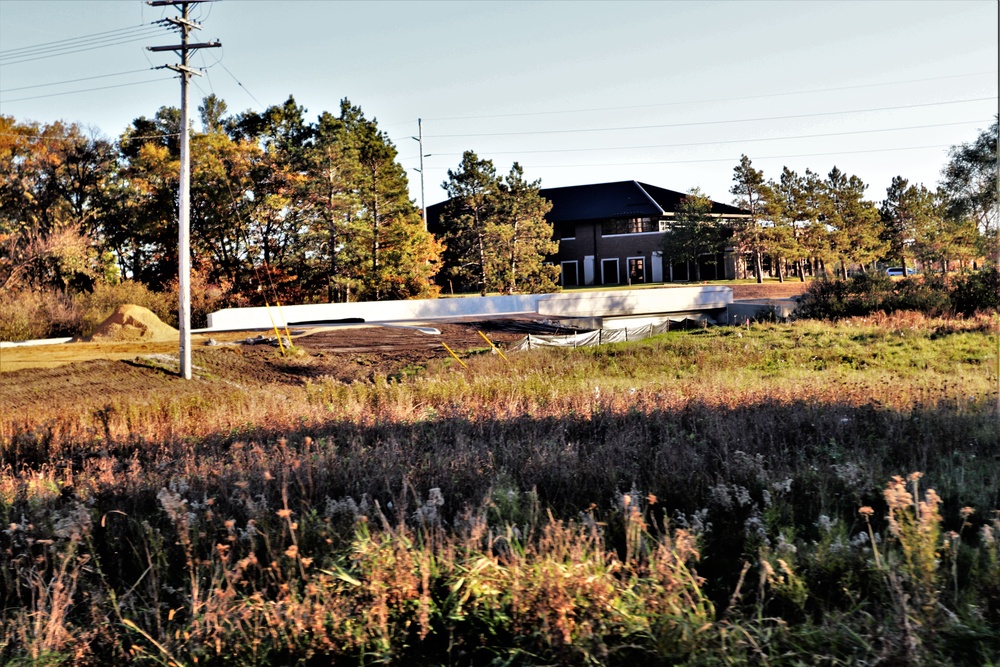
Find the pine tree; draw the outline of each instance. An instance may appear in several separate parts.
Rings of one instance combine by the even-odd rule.
[[[449,199],[442,217],[446,248],[445,258],[446,274],[463,288],[474,288],[484,295],[490,290],[504,293],[523,292],[546,292],[556,289],[560,267],[545,263],[545,258],[559,250],[552,226],[544,217],[552,205],[540,195],[540,181],[525,181],[522,167],[515,162],[506,178],[498,178],[492,161],[479,159],[473,151],[466,151],[457,171],[448,170],[448,180],[443,183]]]
[[[821,177],[807,168],[800,180],[802,198],[800,212],[803,224],[799,233],[799,243],[807,262],[811,262],[811,272],[813,276],[825,275],[826,263],[834,261],[832,248],[831,231],[823,220],[822,203],[824,198],[825,186]]]
[[[367,119],[358,107],[352,106],[346,98],[341,104],[340,120],[344,125],[347,146],[358,166],[353,171],[353,186],[359,207],[356,217],[355,233],[348,241],[352,248],[359,281],[359,298],[372,300],[409,298],[427,296],[434,293],[429,279],[436,273],[440,249],[437,243],[423,227],[423,222],[418,210],[408,195],[408,185],[405,172],[396,160],[398,152],[386,135],[378,129],[376,121]]]
[[[350,147],[344,123],[336,116],[324,111],[316,124],[314,141],[306,152],[304,175],[301,188],[304,218],[301,256],[304,278],[310,291],[317,294],[324,291],[327,302],[346,302],[355,288],[349,259],[352,237],[359,207],[358,194],[351,184],[357,182],[359,165]]]
[[[765,230],[766,242],[777,266],[778,280],[783,282],[782,261],[788,258],[793,258],[797,276],[803,281],[801,232],[800,226],[806,224],[810,216],[805,182],[793,171],[784,166],[779,182],[769,182],[766,192],[765,207],[771,226]]]
[[[484,296],[492,282],[490,273],[491,267],[488,261],[488,239],[492,234],[492,226],[496,224],[497,192],[501,184],[492,161],[479,159],[473,151],[465,151],[457,171],[448,170],[448,178],[442,185],[449,198],[442,219],[444,231],[446,273],[450,278],[457,280],[462,287],[476,287]]]
[[[496,192],[496,224],[490,226],[492,238],[488,240],[494,257],[491,288],[509,294],[517,292],[540,293],[555,291],[560,267],[545,263],[545,257],[558,252],[558,241],[554,239],[553,226],[544,217],[551,208],[551,203],[540,195],[540,181],[528,182],[524,177],[523,170],[516,161]]]
[[[981,256],[981,237],[974,218],[968,215],[961,215],[948,205],[948,194],[943,188],[933,193],[923,190],[921,198],[923,224],[917,225],[911,249],[928,271],[937,262],[943,275],[948,272],[950,261],[957,260],[963,262]]]
[[[872,202],[864,199],[864,192],[867,187],[857,176],[848,176],[834,166],[826,179],[820,206],[824,224],[830,229],[831,249],[833,254],[840,263],[842,277],[847,278],[848,266],[853,263],[859,265],[863,269],[884,254],[887,245],[882,237],[882,225],[878,210]]]
[[[911,185],[903,176],[895,176],[886,192],[886,198],[882,203],[880,210],[883,226],[883,239],[888,245],[887,256],[894,260],[898,259],[907,276],[907,256],[912,254],[912,245],[934,233],[935,228],[940,228],[943,223],[941,207],[933,194],[922,185]]]
[[[734,204],[748,212],[750,216],[736,228],[734,237],[741,254],[752,253],[754,262],[754,271],[758,284],[763,282],[762,257],[766,249],[766,239],[762,231],[762,224],[765,213],[766,194],[767,186],[762,172],[753,168],[751,161],[746,155],[742,155],[739,165],[734,168],[733,185],[729,192],[735,196]]]

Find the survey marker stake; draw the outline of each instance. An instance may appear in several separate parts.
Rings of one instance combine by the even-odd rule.
[[[462,367],[468,369],[467,365],[454,353],[448,345],[441,341],[441,344],[449,353],[453,358],[455,358]]]

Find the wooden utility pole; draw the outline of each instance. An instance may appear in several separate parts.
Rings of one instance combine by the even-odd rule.
[[[193,51],[204,48],[216,48],[222,45],[218,42],[190,43],[189,34],[202,26],[190,20],[189,14],[190,6],[214,0],[154,0],[146,3],[152,7],[175,6],[181,9],[181,17],[168,17],[167,21],[180,29],[182,37],[180,45],[146,47],[151,52],[176,51],[181,59],[181,64],[163,66],[179,73],[181,81],[181,99],[179,209],[178,260],[179,306],[178,316],[180,337],[179,346],[180,375],[185,379],[192,379],[190,325],[191,306],[190,283],[190,150],[189,141],[188,82],[191,75],[203,75],[199,70],[189,67],[189,56]]]

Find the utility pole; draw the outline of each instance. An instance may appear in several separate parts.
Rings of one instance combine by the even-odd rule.
[[[425,190],[424,165],[423,158],[431,156],[423,154],[422,123],[422,119],[418,118],[418,136],[412,138],[419,142],[420,160],[420,167],[416,170],[420,173],[421,187],[421,203],[423,223],[426,232],[428,228],[427,211],[425,201]]]
[[[189,56],[191,52],[204,48],[216,48],[222,45],[218,42],[190,43],[189,36],[191,31],[200,29],[201,25],[191,21],[189,15],[190,5],[214,0],[154,0],[147,3],[151,7],[174,6],[181,9],[181,17],[168,17],[167,21],[180,29],[182,37],[180,45],[146,47],[151,52],[176,51],[181,59],[181,64],[163,66],[179,73],[181,80],[181,106],[179,202],[178,265],[179,302],[178,320],[180,337],[179,346],[180,376],[189,381],[192,377],[191,358],[190,318],[191,312],[190,275],[190,161],[188,106],[188,82],[191,75],[203,75],[199,70],[189,67]]]

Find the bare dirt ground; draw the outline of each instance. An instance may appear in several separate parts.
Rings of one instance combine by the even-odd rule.
[[[789,298],[803,293],[809,284],[794,279],[790,279],[783,283],[767,282],[760,284],[736,284],[732,285],[734,300],[759,299],[771,298],[772,299]]]
[[[440,335],[424,333],[415,328],[355,325],[323,329],[305,329],[293,333],[294,344],[305,352],[299,357],[282,357],[276,347],[241,343],[259,332],[233,332],[192,335],[194,375],[210,376],[234,384],[300,384],[323,376],[349,382],[397,375],[449,356],[444,344],[459,354],[489,347],[477,332],[481,330],[500,346],[519,340],[533,324],[524,320],[499,320],[493,321],[427,324],[440,331]],[[0,405],[13,410],[29,410],[32,404],[58,395],[61,403],[101,405],[112,397],[126,395],[138,401],[168,386],[176,391],[182,381],[177,376],[177,342],[76,342],[64,344],[0,349]],[[794,280],[782,284],[774,283],[733,285],[735,299],[786,298],[804,291],[804,285]],[[190,383],[191,393],[205,390],[202,383]],[[217,345],[208,345],[211,337]]]
[[[222,381],[222,385],[304,384],[308,380],[326,377],[345,382],[369,381],[377,377],[390,377],[425,365],[432,360],[448,357],[444,344],[459,354],[473,350],[485,350],[489,347],[476,330],[483,330],[499,346],[522,338],[524,322],[492,323],[433,323],[440,335],[424,333],[414,328],[355,326],[293,334],[294,343],[303,353],[283,358],[277,348],[269,345],[249,345],[238,342],[259,334],[247,332],[213,334],[216,344],[208,346],[209,336],[201,333],[192,337],[192,363],[195,377]],[[186,383],[177,376],[177,341],[165,343],[77,343],[0,349],[0,404],[15,413],[31,409],[33,404],[54,401],[77,408],[92,405],[96,408],[121,395],[140,402],[168,388],[174,393],[199,393],[206,390],[205,382]]]

